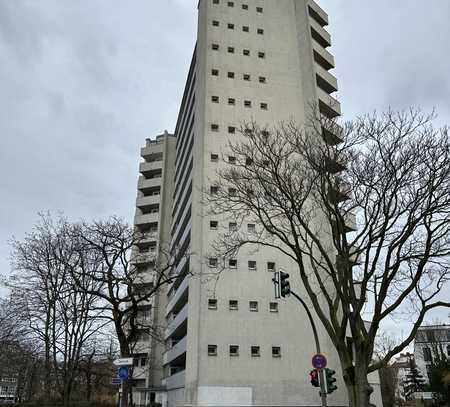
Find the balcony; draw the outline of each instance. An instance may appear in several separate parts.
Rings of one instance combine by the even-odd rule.
[[[147,189],[153,189],[161,186],[162,179],[160,178],[156,178],[146,179],[145,177],[141,176],[138,181],[138,189],[142,191],[146,190]]]
[[[188,315],[188,304],[186,304],[172,320],[169,324],[168,328],[166,330],[166,338],[169,338],[181,325],[187,321]]]
[[[189,285],[189,278],[190,277],[186,276],[176,290],[173,291],[166,309],[166,315],[173,311],[179,303],[183,303],[187,302],[187,298]]]
[[[343,135],[344,131],[342,127],[335,122],[323,117],[322,120],[322,134],[323,138],[327,144],[332,145],[336,145],[343,142],[344,137]]]
[[[163,142],[155,142],[142,148],[141,149],[141,157],[143,157],[146,161],[150,162],[155,161],[162,161],[163,158],[164,144]]]
[[[163,161],[154,161],[152,162],[141,162],[139,166],[139,172],[143,175],[150,174],[156,171],[161,170],[162,170],[163,165]]]
[[[136,201],[136,205],[139,209],[143,209],[151,207],[157,205],[159,205],[160,201],[160,195],[153,195],[149,196],[142,196],[137,198]]]
[[[331,37],[329,33],[314,19],[310,19],[311,34],[312,38],[318,42],[322,47],[326,48],[330,46],[331,46]]]
[[[334,56],[330,53],[316,41],[313,38],[312,43],[314,59],[316,62],[326,70],[329,70],[335,67]]]
[[[187,343],[187,336],[184,336],[179,342],[170,349],[164,353],[163,358],[163,365],[166,365],[183,354],[186,353]]]
[[[159,220],[159,213],[149,213],[151,214],[136,215],[134,219],[134,225],[138,226],[156,222],[156,224]]]
[[[325,26],[329,24],[328,16],[326,12],[313,0],[309,0],[308,3],[308,7],[309,15],[315,20],[322,26]]]
[[[152,264],[155,262],[156,253],[156,249],[155,251],[151,251],[146,253],[141,253],[135,254],[132,258],[132,263],[136,265],[140,265],[142,266]]]
[[[188,263],[188,258],[187,256],[183,256],[180,260],[175,270],[174,272],[173,270],[172,276],[179,276],[182,271],[183,271],[185,267]],[[173,280],[173,282],[168,284],[168,291],[170,291],[172,287],[172,286],[176,285],[177,281],[175,280]]]
[[[326,70],[319,65],[315,63],[316,78],[316,82],[319,87],[329,94],[330,94],[338,90],[338,85],[336,77]]]
[[[185,386],[185,372],[184,370],[182,371],[177,373],[163,379],[162,382],[162,386],[166,386],[167,390],[171,390],[175,389],[182,388]]]
[[[319,109],[322,114],[331,119],[341,115],[341,107],[339,102],[334,98],[318,87],[317,90],[319,105]]]
[[[142,233],[138,233],[136,236],[137,244],[140,245],[147,245],[150,243],[154,243],[158,238],[158,230],[157,228],[152,231]]]
[[[345,217],[344,222],[345,220],[345,230],[346,232],[350,232],[357,231],[357,228],[356,215],[352,213],[348,213]]]
[[[331,187],[328,193],[329,199],[331,202],[336,203],[342,202],[346,200],[350,199],[351,190],[351,186],[349,183],[345,182],[341,182],[338,180],[336,184]]]

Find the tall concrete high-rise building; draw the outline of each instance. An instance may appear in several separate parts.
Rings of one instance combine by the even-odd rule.
[[[240,227],[250,232],[259,226],[252,221],[237,226],[231,218],[210,216],[202,201],[202,191],[214,185],[217,169],[234,160],[227,148],[227,143],[240,137],[238,129],[242,124],[253,120],[263,126],[290,119],[302,124],[310,114],[311,104],[317,104],[322,114],[331,118],[340,115],[340,104],[331,94],[337,90],[337,80],[330,71],[334,68],[334,58],[328,50],[332,42],[327,31],[328,15],[312,0],[200,0],[198,4],[198,35],[174,135],[164,135],[147,145],[143,158],[135,225],[143,231],[151,227],[155,230],[164,229],[158,236],[164,244],[168,242],[176,263],[173,269],[175,280],[156,301],[153,314],[160,325],[164,318],[166,350],[156,344],[149,346],[149,377],[139,385],[147,390],[147,400],[157,400],[169,406],[320,406],[319,392],[311,386],[308,375],[315,348],[310,325],[298,302],[273,299],[272,271],[296,269],[296,264],[275,249],[242,250],[235,259],[218,259],[211,248],[219,232]],[[328,357],[329,366],[339,371],[339,363],[330,340],[323,330],[319,329],[322,350]],[[329,397],[329,406],[348,406],[344,383],[338,373],[338,390]],[[324,129],[324,137],[329,144],[339,142],[339,136]],[[219,280],[206,278],[224,265]],[[291,284],[302,294],[300,282],[294,274]],[[159,154],[159,164],[154,163],[155,154]]]

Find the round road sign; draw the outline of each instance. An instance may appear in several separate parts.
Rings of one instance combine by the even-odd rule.
[[[123,366],[118,369],[118,377],[123,380],[129,379],[128,378],[129,372],[128,368],[129,367]]]
[[[327,361],[326,357],[322,354],[317,354],[312,357],[312,366],[316,369],[324,369],[327,365]]]

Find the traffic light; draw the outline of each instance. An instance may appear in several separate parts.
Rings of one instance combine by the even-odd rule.
[[[326,381],[327,389],[327,393],[330,394],[334,391],[337,390],[337,386],[335,385],[336,379],[334,376],[336,373],[334,370],[326,368],[325,371]]]
[[[284,298],[289,295],[291,291],[290,288],[290,284],[288,280],[289,278],[289,274],[284,272],[280,271],[280,296]]]
[[[311,370],[309,374],[310,376],[310,383],[311,383],[313,387],[320,387],[319,379],[319,375],[317,370],[313,369],[315,370]]]

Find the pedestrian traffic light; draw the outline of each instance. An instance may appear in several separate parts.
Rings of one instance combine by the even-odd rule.
[[[326,368],[325,371],[326,381],[327,389],[327,393],[330,394],[336,390],[337,390],[337,386],[335,385],[336,379],[334,376],[336,373],[334,370]]]
[[[315,370],[311,370],[309,374],[310,376],[310,383],[311,383],[313,387],[320,387],[319,379],[319,375],[317,370],[313,369]]]
[[[291,290],[290,289],[290,284],[288,280],[289,278],[289,274],[284,272],[280,271],[280,291],[281,297],[285,298],[286,296],[290,294]]]

